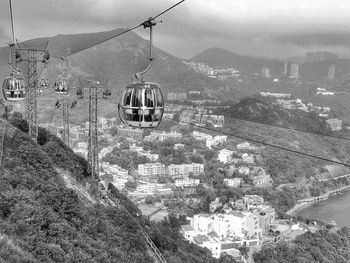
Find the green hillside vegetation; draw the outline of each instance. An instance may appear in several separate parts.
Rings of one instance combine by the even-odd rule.
[[[325,119],[318,116],[317,112],[307,112],[300,110],[292,110],[286,109],[277,104],[275,98],[264,98],[258,95],[246,98],[245,98],[227,110],[222,113],[226,116],[270,125],[274,125],[287,128],[295,129],[327,135],[331,134],[331,129],[327,125]]]
[[[334,135],[325,124],[323,120],[311,114],[297,110],[285,110],[264,101],[247,98],[223,113],[225,116],[225,127],[221,130],[231,134],[248,138],[302,152],[345,163],[350,163],[349,152],[350,154],[350,141],[327,137],[320,135],[309,133],[268,126],[262,124],[267,124],[329,135]],[[276,184],[287,183],[303,182],[307,179],[313,179],[317,175],[322,174],[322,167],[332,163],[266,146],[258,153],[263,157],[261,163],[271,175]],[[233,139],[237,142],[241,142],[245,140]],[[265,146],[262,142],[259,146]],[[344,172],[348,171],[344,167]]]
[[[187,243],[178,232],[180,221],[172,217],[158,225],[148,221],[132,203],[115,189],[111,189],[119,198],[127,210],[119,208],[99,205],[93,205],[85,206],[74,191],[66,187],[62,178],[59,174],[57,168],[66,170],[79,181],[84,181],[88,176],[86,162],[71,151],[58,139],[40,128],[39,144],[32,142],[27,133],[27,123],[16,113],[7,124],[4,148],[4,164],[0,174],[0,262],[43,262],[47,263],[54,262],[146,262],[155,262],[148,248],[139,231],[138,225],[142,225],[162,253],[169,262],[234,262],[227,258],[219,260],[211,258],[209,251]]]
[[[350,228],[342,228],[336,232],[325,230],[314,233],[308,232],[298,237],[290,243],[285,242],[280,243],[276,246],[264,246],[260,252],[254,254],[254,259],[256,263],[317,263],[321,262],[328,263],[342,263],[349,262],[350,258],[350,252],[349,248],[350,240]]]

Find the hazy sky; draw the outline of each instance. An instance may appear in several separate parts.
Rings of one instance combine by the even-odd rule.
[[[350,27],[349,23],[350,5],[350,0],[198,0],[187,0],[182,4],[160,17],[163,22],[156,27],[154,37],[155,45],[170,53],[181,57],[188,58],[208,48],[217,46],[242,54],[282,58],[298,55],[310,50],[323,50],[332,51],[346,57],[350,57]],[[133,27],[149,17],[155,15],[178,1],[176,0],[13,0],[13,7],[16,38],[20,40],[60,34],[103,31],[123,27]],[[7,0],[0,0],[0,45],[11,39],[9,5]],[[135,32],[146,37],[146,30],[140,29]]]

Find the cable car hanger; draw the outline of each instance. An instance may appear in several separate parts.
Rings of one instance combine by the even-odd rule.
[[[149,58],[148,58],[150,61],[148,67],[143,71],[135,74],[136,79],[141,80],[142,83],[143,81],[143,74],[147,73],[150,69],[152,65],[154,59],[152,55],[153,43],[153,26],[157,25],[157,23],[154,18],[150,17],[149,19],[142,23],[144,29],[149,28],[150,28],[150,41]],[[162,21],[159,22],[162,23]]]
[[[154,18],[150,18],[141,24],[145,29],[150,27],[150,39],[149,58],[149,63],[146,69],[140,72],[135,74],[135,76],[138,81],[130,84],[126,87],[121,102],[118,106],[118,113],[121,121],[129,126],[141,128],[156,128],[160,124],[164,111],[164,99],[159,84],[152,82],[145,82],[143,79],[143,75],[150,70],[154,60],[152,53],[153,45],[152,28],[157,24]]]

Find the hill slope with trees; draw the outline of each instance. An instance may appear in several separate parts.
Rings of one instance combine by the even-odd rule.
[[[234,262],[227,258],[219,260],[213,259],[209,251],[190,244],[184,240],[178,232],[181,221],[172,216],[158,224],[152,223],[142,216],[139,210],[124,196],[115,189],[110,190],[119,197],[126,209],[100,205],[93,205],[85,206],[74,191],[66,187],[62,178],[57,172],[57,168],[66,170],[79,181],[83,181],[88,177],[86,161],[77,156],[58,139],[40,128],[38,143],[34,143],[27,134],[28,127],[26,122],[22,120],[20,115],[16,114],[6,121],[7,128],[5,135],[3,166],[0,175],[0,262],[26,262],[30,263],[45,262],[104,262],[145,262],[149,263],[155,261],[140,233],[139,224],[146,231],[168,262],[213,262]]]

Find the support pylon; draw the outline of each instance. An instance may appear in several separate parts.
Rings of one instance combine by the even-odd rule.
[[[91,183],[92,191],[98,191],[99,172],[98,151],[98,131],[97,112],[98,92],[98,88],[93,84],[89,89],[89,130],[88,153],[88,159],[90,167],[91,177]]]
[[[40,60],[40,62],[47,63],[50,57],[49,53],[46,49],[48,43],[47,42],[45,49],[20,48],[15,51],[16,55],[18,54],[18,58],[16,57],[16,60],[19,59],[19,65],[23,63],[20,61],[26,62],[24,66],[21,71],[25,73],[24,76],[26,77],[27,85],[27,91],[25,103],[25,117],[28,123],[29,132],[28,132],[31,138],[36,140],[38,135],[38,129],[37,106],[37,101],[38,79],[37,64]]]
[[[28,57],[27,66],[27,86],[26,109],[26,119],[28,123],[29,134],[32,139],[36,139],[38,135],[38,131],[37,108],[37,81],[38,83],[37,74],[37,52],[30,48],[27,52],[27,59]]]
[[[69,119],[69,104],[70,100],[69,100],[68,96],[64,97],[63,97],[61,101],[62,101],[62,105],[63,123],[63,140],[66,145],[70,147],[70,138]]]
[[[0,172],[3,172],[1,171],[2,169],[3,160],[4,148],[4,140],[6,132],[6,121],[4,120],[2,120],[2,132],[1,132],[2,134],[0,144]]]

